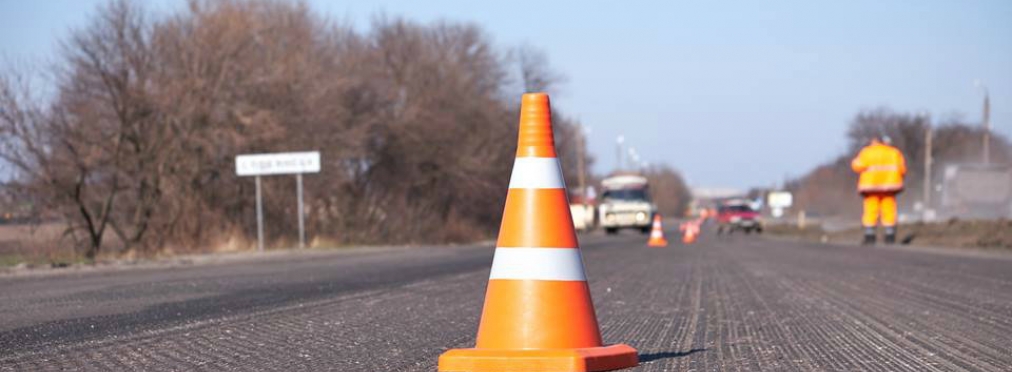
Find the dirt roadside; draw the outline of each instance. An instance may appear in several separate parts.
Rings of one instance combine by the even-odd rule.
[[[913,246],[1012,251],[1012,220],[966,220],[953,219],[945,221],[930,223],[918,222],[899,226],[897,239],[899,244]],[[826,231],[820,226],[811,226],[801,229],[792,224],[768,225],[765,231],[772,235],[794,238],[805,241],[831,243],[859,243],[863,233],[861,228],[854,228],[837,231]]]

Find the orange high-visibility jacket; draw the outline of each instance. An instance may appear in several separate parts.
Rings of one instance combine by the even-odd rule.
[[[876,141],[862,149],[851,164],[853,170],[860,174],[857,188],[859,192],[900,192],[903,188],[903,178],[906,172],[906,164],[904,156],[897,148]]]

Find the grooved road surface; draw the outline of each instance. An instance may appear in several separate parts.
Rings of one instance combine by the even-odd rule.
[[[432,371],[442,350],[472,345],[493,250],[489,247],[430,247],[424,248],[292,253],[207,265],[0,278],[0,370],[267,370]],[[581,238],[590,282],[605,341],[629,343],[641,352],[641,371],[775,370],[1012,371],[1012,257],[823,245],[734,237],[726,240],[707,236],[695,245],[647,249],[642,236],[625,235],[616,237],[586,236]]]

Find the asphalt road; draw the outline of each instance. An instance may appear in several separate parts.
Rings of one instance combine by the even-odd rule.
[[[267,370],[432,371],[444,349],[472,346],[491,260],[491,246],[472,246],[287,253],[204,265],[0,277],[0,370]],[[691,247],[674,244],[666,249],[644,248],[644,237],[632,234],[615,237],[585,236],[580,239],[604,340],[630,344],[641,352],[639,371],[779,370],[1012,371],[1012,256],[1000,256],[797,243],[738,236],[722,239],[707,235]]]

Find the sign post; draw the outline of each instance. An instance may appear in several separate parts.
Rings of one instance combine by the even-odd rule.
[[[237,176],[255,176],[258,249],[261,253],[264,249],[261,175],[272,175],[295,174],[297,185],[297,203],[299,238],[299,248],[305,248],[304,210],[302,173],[320,173],[320,154],[317,150],[311,152],[298,152],[238,155],[235,160]]]
[[[302,177],[302,173],[296,173],[297,187],[297,200],[298,204],[297,208],[298,218],[299,242],[299,249],[305,248],[305,239],[304,216],[304,211]]]
[[[256,210],[257,229],[258,247],[258,251],[262,253],[264,249],[263,238],[263,224],[262,205],[261,178],[258,174],[255,178]]]

